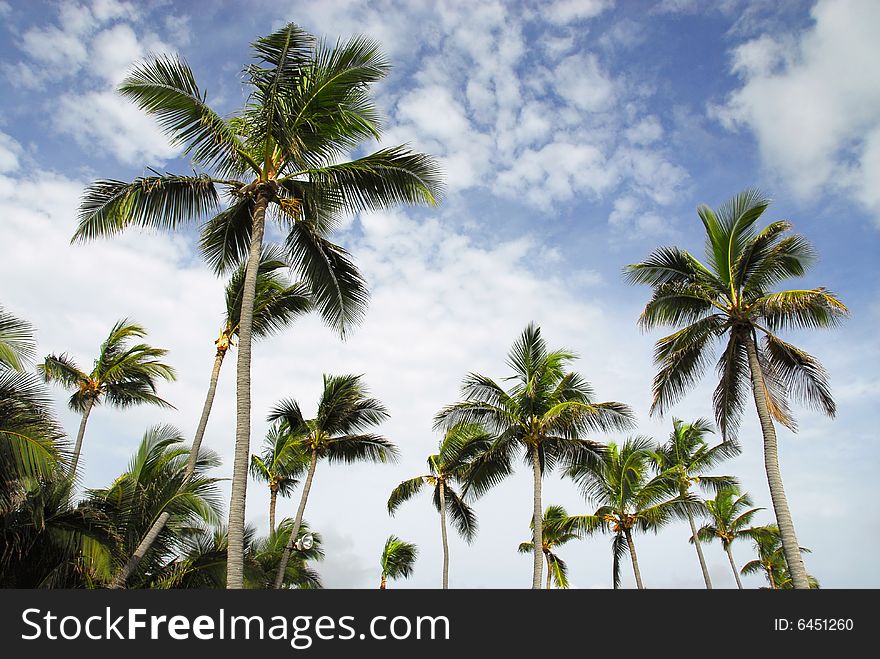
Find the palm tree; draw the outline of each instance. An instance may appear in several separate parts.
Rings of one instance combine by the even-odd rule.
[[[566,522],[567,528],[580,533],[591,533],[598,530],[609,531],[613,534],[613,585],[616,590],[620,584],[620,560],[625,553],[629,552],[637,588],[644,589],[633,536],[635,530],[657,532],[662,526],[676,518],[686,518],[688,510],[698,511],[698,502],[688,493],[680,494],[677,480],[663,473],[650,477],[653,459],[659,449],[649,437],[628,438],[621,447],[611,442],[597,463],[573,466],[566,472],[580,487],[585,498],[598,507],[592,515],[572,516]]]
[[[229,588],[243,588],[243,538],[250,435],[250,372],[253,313],[258,259],[261,251],[267,213],[281,225],[290,262],[308,283],[318,309],[326,321],[343,334],[363,316],[368,297],[365,282],[345,250],[327,239],[342,214],[406,203],[435,203],[441,188],[439,170],[431,158],[402,146],[385,148],[352,161],[343,160],[366,141],[380,137],[378,113],[370,97],[370,87],[386,76],[390,67],[375,42],[359,36],[333,46],[316,40],[291,22],[275,32],[251,43],[257,62],[244,68],[244,82],[251,91],[241,112],[226,120],[210,108],[189,67],[176,57],[164,56],[136,65],[118,91],[157,119],[175,144],[180,145],[203,172],[190,175],[153,173],[130,182],[103,180],[93,183],[83,195],[75,241],[110,235],[132,225],[171,229],[212,216],[202,227],[201,247],[210,265],[222,273],[246,260],[238,350],[235,455],[229,518]],[[220,211],[220,191],[227,195],[229,206]]]
[[[36,352],[36,345],[33,335],[33,329],[29,323],[10,314],[0,304],[0,366],[17,371],[23,371],[26,365],[33,362]]]
[[[313,307],[307,289],[303,283],[290,284],[279,271],[288,268],[277,246],[266,246],[261,254],[255,294],[252,333],[253,339],[265,338],[289,325],[296,317],[309,311]],[[225,316],[220,335],[215,342],[217,346],[213,368],[206,397],[190,451],[185,473],[185,481],[193,475],[212,408],[221,367],[225,356],[240,328],[241,304],[246,267],[241,265],[227,283],[225,293]],[[114,578],[111,588],[122,588],[167,522],[169,514],[163,513],[154,523],[130,557]]]
[[[253,477],[268,484],[270,492],[269,519],[270,536],[275,535],[275,517],[277,496],[290,496],[299,482],[298,478],[308,467],[308,455],[303,453],[299,445],[291,434],[283,431],[279,423],[270,428],[264,441],[261,455],[251,455],[251,473]]]
[[[115,551],[117,569],[128,560],[147,532],[161,515],[167,516],[167,522],[151,546],[151,550],[139,565],[137,586],[150,584],[150,574],[156,570],[176,551],[183,536],[190,534],[201,524],[217,524],[221,513],[220,492],[217,486],[218,479],[207,477],[204,473],[220,464],[218,456],[211,451],[201,450],[193,474],[188,474],[186,467],[190,450],[186,445],[178,429],[168,425],[158,425],[147,430],[126,471],[114,480],[108,488],[88,490],[88,505],[100,511],[110,520],[120,540]]]
[[[792,589],[794,585],[783,549],[779,528],[775,525],[768,525],[763,527],[758,527],[751,530],[751,534],[758,557],[746,563],[741,570],[741,574],[750,574],[762,572],[766,578],[771,589]],[[809,588],[819,588],[819,583],[812,575],[808,575]],[[810,553],[810,549],[799,547],[800,553]]]
[[[518,452],[522,452],[525,462],[531,465],[533,474],[533,589],[540,589],[543,569],[541,484],[543,475],[559,464],[565,467],[598,463],[603,448],[594,441],[583,439],[583,435],[594,431],[626,428],[632,424],[633,414],[628,406],[617,402],[595,403],[592,386],[577,373],[567,372],[564,368],[577,356],[568,350],[548,351],[539,327],[530,323],[508,353],[507,364],[515,373],[507,379],[516,383],[507,391],[489,377],[474,373],[465,376],[462,387],[464,401],[445,407],[435,418],[435,428],[450,428],[459,423],[479,423],[498,438],[475,462],[464,491],[480,496],[512,472],[512,463]]]
[[[730,199],[716,211],[703,204],[697,208],[706,232],[706,266],[685,250],[669,246],[654,251],[647,259],[624,269],[629,282],[650,285],[654,291],[639,320],[644,330],[663,325],[682,328],[656,342],[655,361],[661,367],[654,380],[652,412],[663,413],[699,379],[711,358],[711,349],[717,341],[726,341],[717,366],[720,380],[714,394],[715,415],[724,439],[735,433],[744,406],[745,378],[749,378],[763,437],[765,469],[784,550],[796,588],[809,587],[778,465],[778,450],[774,419],[795,431],[796,426],[788,408],[788,394],[833,417],[836,409],[824,369],[817,359],[776,335],[780,329],[811,329],[833,326],[849,313],[843,303],[824,287],[771,292],[778,283],[804,275],[816,255],[808,241],[801,235],[786,235],[793,225],[783,221],[772,222],[760,232],[755,225],[770,203],[758,192],[750,189]],[[758,334],[763,335],[762,345],[758,345]]]
[[[547,562],[546,590],[551,588],[551,578],[558,588],[566,589],[570,586],[567,577],[567,564],[554,552],[555,548],[579,537],[577,533],[572,531],[572,526],[569,522],[570,518],[563,506],[551,505],[546,508],[543,518],[543,542],[542,551]],[[525,554],[533,553],[533,542],[524,542],[519,545],[518,551]]]
[[[300,527],[319,458],[326,459],[328,463],[339,462],[352,463],[358,461],[386,462],[397,460],[397,450],[395,445],[382,436],[364,431],[383,422],[389,415],[383,404],[370,396],[359,375],[323,376],[323,387],[315,418],[306,420],[303,416],[298,403],[292,399],[281,400],[268,416],[270,422],[280,422],[282,432],[288,433],[294,446],[309,457],[309,466],[294,524],[280,561],[274,587],[280,589],[294,542],[299,536]]]
[[[691,538],[691,542],[710,542],[716,538],[720,539],[734,574],[737,585],[739,589],[743,588],[733,555],[731,546],[734,540],[745,537],[755,538],[755,531],[751,526],[752,518],[763,508],[750,508],[752,501],[748,494],[742,494],[734,487],[724,487],[718,491],[714,500],[708,500],[703,502],[711,517],[712,521],[702,526]]]
[[[443,552],[442,588],[448,589],[449,551],[447,537],[447,510],[459,534],[469,543],[474,539],[477,529],[476,515],[454,486],[466,483],[467,476],[475,458],[490,447],[492,437],[481,427],[473,424],[458,424],[447,431],[440,443],[437,454],[428,457],[428,473],[402,482],[392,491],[387,504],[389,514],[393,515],[401,504],[415,495],[426,485],[433,487],[433,502],[440,515],[441,537]]]
[[[264,589],[273,587],[279,562],[289,541],[291,532],[295,521],[286,517],[280,523],[276,532],[264,538],[256,538],[250,545],[246,573],[246,587]],[[322,588],[321,579],[317,572],[309,566],[309,562],[321,561],[324,557],[321,534],[311,530],[306,522],[302,520],[296,540],[301,542],[307,535],[312,539],[309,548],[295,542],[295,553],[287,563],[281,588],[312,589]]]
[[[412,574],[414,565],[418,552],[416,545],[405,541],[392,534],[387,539],[380,559],[381,571],[380,589],[386,589],[387,579],[408,578]]]
[[[130,345],[130,340],[145,337],[147,333],[141,326],[122,319],[114,325],[108,337],[100,347],[99,354],[90,373],[81,370],[67,354],[49,355],[39,367],[46,382],[59,382],[64,388],[75,390],[68,402],[70,409],[80,413],[82,417],[74,448],[69,474],[75,474],[89,415],[94,406],[106,403],[121,408],[147,403],[163,407],[174,407],[156,395],[156,381],[161,378],[170,381],[175,379],[174,369],[159,360],[167,354],[167,350],[153,347],[143,343]]]
[[[673,418],[673,430],[666,444],[661,447],[655,458],[657,469],[677,481],[680,495],[686,498],[692,484],[696,483],[705,488],[717,489],[736,484],[736,479],[730,476],[709,476],[699,472],[704,469],[709,469],[726,459],[736,456],[741,452],[739,447],[734,441],[725,441],[710,448],[705,440],[705,435],[714,431],[708,420],[701,418],[692,423],[686,423],[679,419]],[[691,510],[687,508],[686,513],[691,530],[691,534],[707,589],[712,589],[712,584]]]

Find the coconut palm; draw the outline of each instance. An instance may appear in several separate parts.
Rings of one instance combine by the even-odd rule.
[[[306,286],[302,283],[290,284],[280,272],[288,267],[276,245],[263,248],[258,269],[252,328],[252,336],[255,340],[267,337],[289,325],[296,317],[309,311],[312,305]],[[225,293],[225,316],[220,335],[215,342],[217,346],[213,368],[206,397],[190,451],[185,473],[185,481],[193,475],[212,408],[222,363],[240,329],[241,304],[246,267],[241,265],[227,283]],[[167,522],[169,514],[163,513],[154,523],[130,557],[116,575],[111,588],[122,588]]]
[[[740,454],[740,447],[734,442],[729,440],[710,447],[705,440],[705,436],[714,431],[708,420],[702,418],[690,423],[673,418],[673,430],[666,444],[662,446],[655,457],[657,469],[677,481],[680,495],[685,498],[694,483],[705,489],[717,490],[736,484],[736,479],[730,476],[711,476],[701,473],[702,470],[712,468],[722,461]],[[691,531],[691,538],[695,547],[707,589],[712,589],[712,584],[703,554],[700,540],[692,512],[688,508],[686,512]]]
[[[275,582],[275,588],[281,587],[293,544],[298,537],[302,520],[318,461],[325,458],[328,463],[339,462],[351,463],[359,461],[387,462],[396,460],[398,451],[394,444],[378,434],[363,432],[385,421],[389,415],[383,404],[369,395],[361,375],[323,376],[323,387],[315,417],[306,421],[298,403],[292,399],[281,400],[270,413],[267,420],[280,423],[281,431],[290,435],[293,445],[309,457],[309,466],[294,524],[280,561]]]
[[[580,536],[572,531],[570,517],[562,506],[552,505],[547,507],[544,513],[542,522],[543,534],[543,544],[542,549],[547,565],[546,589],[551,589],[551,578],[558,588],[565,589],[569,587],[566,563],[555,553],[554,549]],[[531,554],[534,548],[532,542],[522,542],[518,549],[520,553]]]
[[[167,354],[167,350],[153,347],[143,343],[131,345],[132,340],[145,337],[147,333],[144,328],[123,318],[114,325],[108,337],[100,347],[99,354],[90,372],[85,372],[65,353],[47,356],[39,368],[46,382],[58,382],[65,388],[75,390],[68,402],[69,407],[82,415],[70,467],[71,475],[75,474],[88,419],[92,408],[103,403],[122,408],[140,404],[151,404],[163,407],[174,407],[156,394],[157,379],[175,380],[174,369],[159,360]]]
[[[246,583],[248,588],[264,589],[273,587],[279,562],[289,541],[291,531],[294,525],[294,520],[285,517],[279,524],[276,532],[264,538],[257,538],[250,544],[246,572]],[[308,524],[303,520],[300,525],[294,549],[295,552],[287,563],[281,588],[316,589],[322,588],[320,575],[308,564],[323,560],[324,556],[321,534],[310,529]],[[301,542],[307,535],[312,539],[309,548],[301,546]]]
[[[732,552],[732,544],[734,540],[747,537],[755,539],[755,530],[751,527],[752,518],[763,508],[750,508],[752,501],[748,494],[742,494],[734,487],[724,487],[719,490],[713,500],[705,500],[704,504],[711,517],[712,521],[702,526],[691,538],[691,542],[710,542],[716,538],[720,540],[733,571],[738,588],[743,588]]]
[[[23,371],[27,365],[33,362],[36,354],[36,346],[31,325],[25,321],[14,316],[0,306],[0,368],[6,368],[18,371]]]
[[[795,588],[783,549],[780,532],[777,525],[767,525],[767,526],[752,528],[750,535],[754,541],[754,547],[758,557],[745,564],[741,570],[741,574],[751,574],[762,572],[766,578],[771,589],[790,589]],[[813,576],[808,575],[809,588],[819,588],[819,583]],[[800,553],[810,553],[810,549],[799,547]]]
[[[439,444],[438,453],[427,458],[428,473],[402,482],[392,491],[387,504],[389,514],[393,515],[399,506],[427,486],[433,487],[433,503],[440,514],[441,537],[443,553],[442,588],[448,589],[449,552],[447,534],[447,510],[458,533],[469,543],[474,539],[477,529],[476,515],[455,487],[464,483],[475,458],[489,448],[492,439],[481,426],[470,424],[458,424],[447,431]]]
[[[610,442],[598,462],[570,467],[565,473],[579,485],[585,498],[598,507],[593,514],[569,517],[566,523],[569,530],[584,534],[599,531],[610,532],[613,536],[613,585],[616,590],[620,584],[620,561],[625,553],[629,553],[637,588],[644,589],[633,536],[634,531],[656,532],[664,525],[677,518],[686,518],[689,510],[694,513],[699,510],[698,501],[689,493],[681,494],[677,480],[662,473],[651,477],[652,462],[659,449],[649,437],[628,438],[621,446]]]
[[[675,247],[659,248],[643,261],[624,269],[629,282],[651,285],[653,293],[639,320],[644,329],[670,325],[679,329],[656,343],[655,360],[660,369],[654,379],[652,413],[664,413],[702,376],[716,342],[725,342],[717,367],[720,379],[714,394],[715,416],[724,438],[734,435],[745,404],[745,380],[749,378],[763,437],[765,470],[786,556],[796,588],[809,587],[779,469],[777,439],[773,419],[794,430],[796,426],[788,407],[788,394],[832,417],[836,410],[824,369],[817,359],[776,335],[781,329],[813,329],[833,326],[849,312],[836,296],[824,288],[771,291],[777,284],[805,274],[816,253],[803,235],[787,235],[792,225],[779,220],[758,231],[756,223],[770,203],[758,191],[746,190],[726,202],[716,211],[703,204],[697,210],[706,232],[706,265],[686,251]]]
[[[388,579],[408,578],[412,574],[418,551],[416,545],[405,541],[392,534],[387,539],[380,559],[381,573],[380,589],[386,589]]]
[[[200,524],[218,524],[221,512],[220,493],[216,479],[205,475],[209,469],[219,466],[219,458],[212,452],[203,449],[200,453],[193,473],[188,475],[186,467],[190,451],[178,429],[168,425],[159,425],[147,429],[126,471],[114,480],[108,488],[92,489],[88,491],[88,504],[103,513],[111,522],[120,540],[114,554],[117,569],[128,560],[147,532],[161,515],[167,516],[167,520],[133,577],[137,577],[135,586],[149,585],[152,574],[177,550],[181,537],[191,533]]]
[[[443,408],[434,419],[436,428],[450,428],[459,423],[479,423],[498,438],[475,462],[464,490],[476,496],[483,494],[512,472],[514,459],[519,452],[533,471],[533,589],[540,589],[543,569],[543,551],[541,488],[543,475],[559,465],[566,467],[598,463],[602,446],[582,437],[594,431],[627,428],[633,423],[633,413],[627,405],[615,402],[596,403],[593,388],[579,374],[564,370],[576,355],[566,349],[548,351],[539,327],[530,323],[508,353],[507,365],[515,373],[507,379],[515,382],[508,391],[487,376],[472,373],[465,377],[462,387],[464,401]]]
[[[290,496],[299,482],[298,477],[307,470],[309,456],[303,453],[299,444],[294,436],[282,430],[280,424],[275,424],[270,429],[264,441],[261,455],[251,455],[251,474],[255,478],[268,484],[270,492],[269,517],[270,536],[275,533],[275,520],[277,496]]]
[[[244,513],[249,455],[251,340],[258,257],[261,251],[267,214],[281,225],[290,262],[309,285],[321,316],[342,334],[362,318],[368,297],[365,282],[345,250],[327,239],[342,214],[392,206],[401,203],[435,203],[441,187],[439,170],[430,158],[401,146],[385,148],[352,161],[343,160],[363,143],[380,137],[378,113],[370,97],[370,87],[386,75],[390,67],[375,42],[359,36],[333,46],[316,40],[292,22],[251,44],[257,62],[245,67],[243,79],[250,92],[243,110],[226,119],[210,108],[189,67],[175,56],[162,56],[137,65],[119,87],[120,93],[157,119],[170,137],[203,171],[187,175],[153,173],[130,182],[103,179],[91,185],[83,196],[75,240],[86,240],[115,233],[133,225],[173,230],[187,223],[203,221],[201,245],[209,264],[222,273],[246,260],[238,349],[235,456],[229,518],[229,588],[242,588]],[[219,208],[222,191],[230,202],[225,209]]]

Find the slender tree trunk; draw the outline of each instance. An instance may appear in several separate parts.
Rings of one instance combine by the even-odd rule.
[[[380,584],[380,590],[385,590],[386,588],[387,583],[386,576],[385,574],[382,574]]]
[[[547,570],[546,585],[546,589],[549,590],[551,589],[551,564],[548,556],[547,563]]]
[[[218,347],[215,358],[207,394],[191,448],[184,476],[183,486],[189,482],[195,470],[201,445],[211,411],[221,368],[226,353],[227,347]],[[127,581],[154,543],[170,518],[170,514],[163,511],[153,524],[125,565],[123,565],[114,577],[110,585],[111,589],[123,589]]]
[[[534,484],[533,491],[533,579],[532,589],[541,589],[541,580],[543,569],[543,527],[543,514],[541,498],[541,480],[540,457],[537,444],[531,445]]]
[[[743,587],[734,559],[732,552],[732,548],[730,544],[727,544],[725,548],[726,553],[728,557],[732,570],[734,574],[737,585],[739,589],[743,589]]]
[[[274,589],[280,589],[282,585],[284,576],[289,559],[297,539],[312,482],[316,468],[317,460],[317,449],[312,449],[311,460],[306,480],[304,485],[300,503],[294,522],[290,537],[284,549],[277,573],[274,585]]]
[[[70,470],[70,476],[73,477],[76,473],[77,466],[79,461],[80,454],[89,415],[94,403],[94,398],[89,397],[86,401],[81,420],[74,448]]]
[[[707,589],[712,590],[712,585],[711,580],[702,550],[701,543],[697,536],[697,533],[693,517],[689,509],[687,512],[688,519],[692,533],[692,536],[702,571],[703,576]]]
[[[768,405],[768,393],[761,369],[753,333],[749,331],[744,337],[747,349],[754,398],[763,436],[765,469],[767,476],[769,488],[786,560],[791,575],[794,588],[809,589],[809,584],[784,489],[778,461],[778,453],[777,438]]]
[[[236,432],[228,527],[227,589],[243,589],[244,530],[245,526],[246,493],[250,452],[251,383],[250,377],[253,312],[257,276],[262,246],[266,211],[270,194],[267,183],[258,191],[254,208],[252,234],[242,293],[239,330],[239,342],[236,375]]]
[[[443,555],[442,588],[448,590],[448,580],[449,554],[446,523],[446,518],[445,483],[441,480],[439,484],[440,512],[441,526],[441,532]]]
[[[777,589],[777,588],[773,574],[772,568],[766,568],[765,570],[767,573],[769,584],[770,582],[771,589]]]
[[[277,489],[271,488],[270,491],[269,518],[270,532],[270,536],[274,536],[275,532],[275,519],[276,513],[277,493]]]
[[[625,536],[630,554],[636,582],[638,589],[644,589],[641,576],[636,551],[630,529],[624,529]]]

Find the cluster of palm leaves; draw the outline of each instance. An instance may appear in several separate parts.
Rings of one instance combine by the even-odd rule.
[[[319,587],[321,581],[309,563],[324,556],[319,533],[311,531],[303,518],[318,463],[387,462],[397,459],[397,446],[375,430],[389,413],[369,392],[361,375],[325,375],[315,414],[308,419],[295,399],[282,399],[267,414],[271,426],[259,455],[251,453],[251,360],[254,340],[282,331],[303,314],[315,312],[343,338],[364,316],[369,296],[366,282],[346,250],[330,238],[344,215],[402,204],[435,204],[443,186],[433,158],[398,145],[348,159],[380,134],[379,117],[369,91],[390,69],[376,43],[361,36],[330,46],[291,23],[252,43],[255,62],[242,71],[248,99],[238,112],[223,117],[209,106],[188,65],[176,57],[156,57],[135,66],[118,90],[156,120],[193,163],[191,175],[154,172],[131,181],[98,180],[84,190],[74,243],[108,237],[135,226],[172,231],[196,224],[202,256],[216,274],[226,276],[225,306],[205,400],[191,445],[169,426],[149,428],[127,470],[106,488],[76,493],[88,421],[95,407],[172,406],[158,394],[159,383],[176,378],[163,349],[146,344],[146,328],[125,318],[114,324],[90,370],[65,353],[48,355],[32,373],[36,345],[30,325],[0,309],[0,583],[13,586],[124,587]],[[512,474],[518,459],[532,469],[531,539],[519,547],[532,555],[532,587],[569,585],[560,545],[601,531],[612,536],[613,584],[619,585],[622,557],[629,555],[637,585],[643,587],[633,534],[656,531],[673,519],[687,520],[707,588],[712,588],[702,544],[719,538],[740,583],[730,546],[736,538],[751,538],[759,555],[745,573],[763,571],[771,587],[810,587],[779,472],[775,422],[795,430],[790,397],[832,415],[836,412],[824,369],[814,357],[779,337],[781,330],[831,327],[848,311],[826,288],[773,292],[776,285],[805,273],[815,253],[786,221],[756,226],[770,202],[748,190],[717,209],[697,208],[706,233],[706,263],[677,247],[664,247],[624,270],[627,280],[653,288],[639,323],[644,330],[669,325],[675,332],[656,342],[652,413],[664,414],[698,381],[720,343],[719,380],[712,402],[722,442],[708,446],[709,421],[675,421],[669,441],[661,446],[642,436],[604,442],[595,435],[633,431],[637,421],[629,405],[599,401],[589,381],[570,369],[576,353],[548,347],[537,324],[529,324],[508,353],[509,376],[501,381],[473,372],[463,379],[461,400],[440,409],[433,422],[443,436],[424,473],[401,482],[390,494],[388,513],[427,487],[440,517],[444,589],[449,583],[448,522],[469,543],[477,533],[474,501]],[[741,451],[736,435],[750,389],[759,419],[776,526],[752,527],[755,510],[733,477],[703,473]],[[236,351],[236,415],[230,500],[224,525],[214,469],[217,455],[202,447],[225,355]],[[542,484],[555,470],[574,482],[594,511],[572,516],[559,506],[543,507]],[[269,533],[260,539],[244,519],[248,473],[270,489]],[[391,535],[381,555],[381,583],[412,574],[417,547]],[[71,448],[53,415],[45,383],[63,386],[81,423]],[[300,485],[300,503],[294,515],[275,523],[279,498],[291,496]],[[267,219],[276,224],[282,238],[277,245],[266,240]],[[704,501],[692,491],[696,483],[716,496]]]

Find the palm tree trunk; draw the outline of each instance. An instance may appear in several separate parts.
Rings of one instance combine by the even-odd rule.
[[[275,532],[275,517],[276,513],[277,493],[277,489],[270,489],[269,521],[270,529],[270,536],[274,536]]]
[[[631,532],[628,528],[624,531],[633,567],[636,582],[638,589],[644,589],[642,581],[636,552],[634,542],[632,538]]]
[[[236,432],[228,527],[227,589],[243,589],[243,566],[246,495],[250,449],[251,382],[250,377],[253,312],[257,275],[262,246],[266,211],[269,201],[268,182],[258,190],[254,208],[252,235],[242,294],[236,376]]]
[[[749,331],[745,337],[752,382],[752,389],[763,436],[765,470],[785,556],[795,589],[809,589],[809,584],[784,489],[778,462],[778,450],[776,434],[768,406],[768,393],[761,369],[753,333]]]
[[[739,589],[744,589],[733,557],[731,545],[727,543],[725,550],[735,577],[736,582]]]
[[[551,566],[549,558],[548,557],[547,564],[546,590],[550,590],[551,588]]]
[[[543,569],[543,530],[542,526],[543,516],[541,497],[541,478],[540,457],[537,443],[531,446],[534,485],[533,492],[533,589],[541,589],[541,580]]]
[[[70,470],[70,477],[75,475],[80,455],[85,432],[89,415],[94,403],[94,398],[89,397],[86,401],[81,420],[74,448]]]
[[[705,560],[702,550],[701,543],[697,536],[697,533],[692,514],[688,509],[687,515],[690,526],[692,532],[692,536],[700,564],[707,589],[712,590],[712,584]]]
[[[382,574],[380,584],[380,590],[385,590],[386,588],[387,583],[386,576],[385,574]]]
[[[203,408],[191,448],[184,476],[183,486],[188,483],[195,470],[201,445],[211,411],[221,368],[226,352],[226,348],[218,348],[216,354],[208,389]],[[170,518],[170,514],[163,511],[153,524],[125,565],[123,565],[114,577],[110,585],[111,589],[124,589],[127,580],[137,567],[158,537]]]
[[[291,552],[296,542],[301,525],[303,516],[316,467],[317,461],[317,449],[312,449],[311,460],[307,477],[304,485],[300,503],[294,522],[290,537],[284,549],[274,584],[274,589],[280,589],[282,585],[284,576]]]
[[[445,483],[441,480],[439,484],[440,512],[441,526],[441,532],[443,555],[442,588],[448,589],[449,552],[446,525],[446,518]]]
[[[772,568],[766,568],[765,570],[767,573],[769,584],[770,582],[771,589],[777,589],[777,588],[773,574]]]

